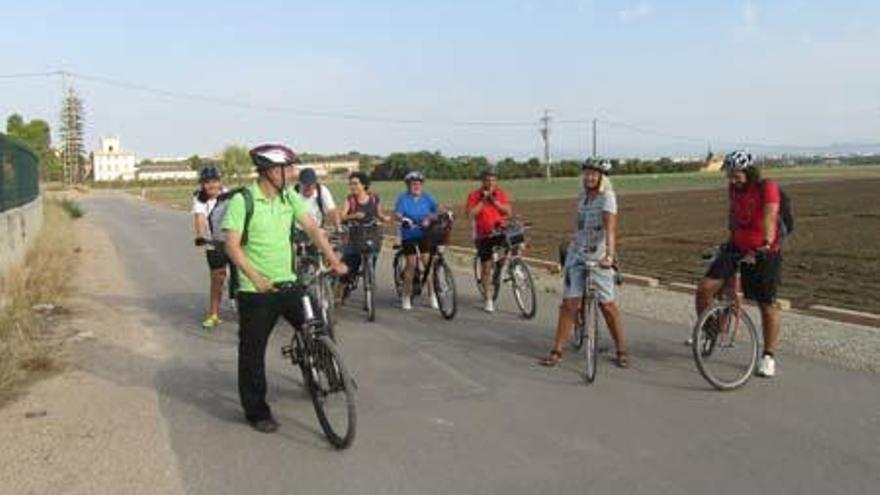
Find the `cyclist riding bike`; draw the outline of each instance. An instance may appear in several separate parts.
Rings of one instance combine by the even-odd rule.
[[[401,308],[407,311],[412,309],[413,282],[416,264],[416,252],[422,253],[422,260],[425,265],[428,261],[431,246],[424,234],[424,229],[428,227],[441,210],[440,206],[430,194],[424,191],[423,186],[426,177],[420,172],[412,171],[405,175],[404,180],[407,190],[399,195],[397,199],[394,212],[395,216],[401,224],[400,233],[402,249],[405,255],[405,264],[403,293],[401,297]],[[437,309],[439,305],[429,283],[428,289],[425,293],[432,308]]]
[[[270,144],[256,147],[249,152],[258,174],[257,180],[248,187],[249,194],[239,193],[231,199],[224,219],[223,228],[226,232],[226,246],[229,257],[239,270],[239,334],[238,379],[239,393],[247,422],[257,431],[271,433],[277,430],[278,426],[266,401],[266,383],[265,354],[269,337],[278,319],[283,317],[296,327],[304,321],[303,299],[275,291],[275,285],[296,282],[297,276],[293,270],[293,256],[290,243],[290,234],[293,222],[298,222],[311,240],[321,251],[333,271],[341,276],[348,270],[336,255],[320,229],[308,213],[308,208],[304,200],[287,187],[287,178],[298,161],[297,155],[287,146]]]
[[[564,277],[564,294],[559,313],[553,349],[540,363],[546,366],[557,366],[563,361],[562,347],[571,336],[576,318],[584,293],[588,289],[585,285],[587,267],[586,262],[597,262],[597,266],[589,268],[599,307],[616,347],[616,364],[622,368],[629,367],[629,362],[619,309],[616,303],[615,284],[615,265],[617,241],[618,207],[612,184],[608,176],[612,168],[611,161],[593,158],[586,161],[582,166],[583,191],[578,200],[574,239],[568,248],[563,269]]]
[[[761,315],[764,341],[764,351],[758,366],[757,375],[770,378],[776,373],[775,352],[780,333],[781,315],[776,303],[777,287],[781,283],[782,263],[782,248],[780,232],[778,228],[781,199],[780,189],[775,182],[762,179],[760,170],[756,165],[756,157],[750,152],[739,150],[725,156],[723,167],[728,179],[729,213],[729,238],[722,253],[716,258],[699,284],[694,302],[698,316],[710,305],[724,285],[724,281],[733,276],[738,260],[749,254],[756,254],[756,263],[743,265],[741,276],[745,297],[758,303]]]
[[[207,262],[210,272],[210,285],[209,308],[206,316],[202,323],[202,327],[206,329],[214,328],[220,324],[219,312],[222,299],[223,286],[226,281],[228,266],[231,271],[230,278],[235,279],[234,265],[230,263],[222,243],[217,240],[212,229],[209,218],[218,201],[218,197],[226,191],[222,184],[220,171],[214,166],[206,166],[200,171],[199,178],[200,187],[193,195],[193,203],[192,212],[196,246],[205,248]],[[230,282],[229,299],[233,300],[235,296],[235,282]]]
[[[383,222],[389,222],[391,217],[383,213],[379,196],[370,190],[371,181],[368,175],[362,172],[352,172],[349,177],[349,187],[350,193],[341,207],[340,217],[343,223],[350,225],[357,225],[361,226],[374,224],[378,221]],[[346,245],[343,251],[343,259],[350,273],[341,281],[348,283],[348,278],[358,273],[360,269],[362,254],[355,246]],[[342,304],[346,284],[339,284],[337,288],[337,303]],[[374,255],[378,255],[377,251]]]
[[[498,231],[505,226],[512,212],[508,194],[498,186],[498,171],[493,167],[488,167],[481,172],[482,184],[480,188],[470,193],[467,198],[466,207],[467,214],[473,218],[475,247],[481,263],[481,281],[484,288],[484,310],[489,313],[495,312],[494,304],[495,296],[492,282],[495,265],[493,261],[493,253],[495,248],[503,244],[504,236]]]

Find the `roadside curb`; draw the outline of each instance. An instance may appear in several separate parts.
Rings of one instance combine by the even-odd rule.
[[[824,317],[828,317],[832,319],[872,326],[880,327],[880,315],[872,313],[828,306],[818,304],[814,304],[807,308],[809,312],[815,313]]]

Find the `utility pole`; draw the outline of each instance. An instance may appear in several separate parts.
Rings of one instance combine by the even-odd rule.
[[[597,120],[595,117],[592,121],[592,157],[595,158],[598,156],[597,151]]]
[[[63,141],[63,151],[64,181],[66,185],[78,183],[82,180],[80,167],[83,149],[83,108],[82,101],[76,94],[73,88],[68,86],[65,90],[65,94],[62,109],[60,133]],[[65,76],[65,87],[67,85]]]
[[[546,170],[546,178],[548,181],[551,177],[550,158],[549,136],[550,134],[550,126],[551,118],[549,109],[544,109],[544,115],[540,120],[542,127],[539,131],[544,142],[544,158]]]

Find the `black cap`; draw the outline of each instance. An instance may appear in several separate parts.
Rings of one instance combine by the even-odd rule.
[[[316,173],[313,168],[302,168],[299,173],[298,182],[303,185],[309,185],[314,184],[318,182],[318,178]]]

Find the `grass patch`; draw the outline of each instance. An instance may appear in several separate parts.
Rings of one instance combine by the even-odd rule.
[[[76,219],[83,217],[85,213],[82,207],[78,202],[68,198],[64,198],[58,201],[59,206],[68,214],[71,218]]]
[[[613,176],[615,190],[619,193],[661,192],[724,188],[727,184],[721,173],[685,172],[684,173],[640,174]],[[554,178],[549,181],[541,179],[504,180],[501,184],[512,196],[515,201],[526,201],[577,197],[581,189],[579,178]],[[830,167],[816,166],[785,169],[779,168],[765,170],[765,176],[787,183],[817,180],[875,178],[880,177],[880,166],[846,166]],[[190,210],[192,203],[192,194],[197,185],[183,185],[124,189],[129,193],[163,205],[182,210]],[[479,182],[475,180],[442,181],[429,179],[425,188],[442,203],[452,205],[464,204],[467,193],[479,186]],[[381,197],[386,208],[393,208],[395,198],[405,189],[401,181],[373,182],[372,189]],[[326,182],[338,204],[348,193],[347,183],[343,181]]]
[[[38,315],[34,310],[34,306],[40,304],[60,308],[67,293],[71,267],[75,266],[74,249],[69,239],[74,238],[72,215],[60,201],[44,201],[43,228],[20,265],[9,273],[4,282],[2,297],[5,303],[0,309],[0,401],[31,373],[51,371],[58,368],[57,341],[53,339],[51,318],[44,313]]]

